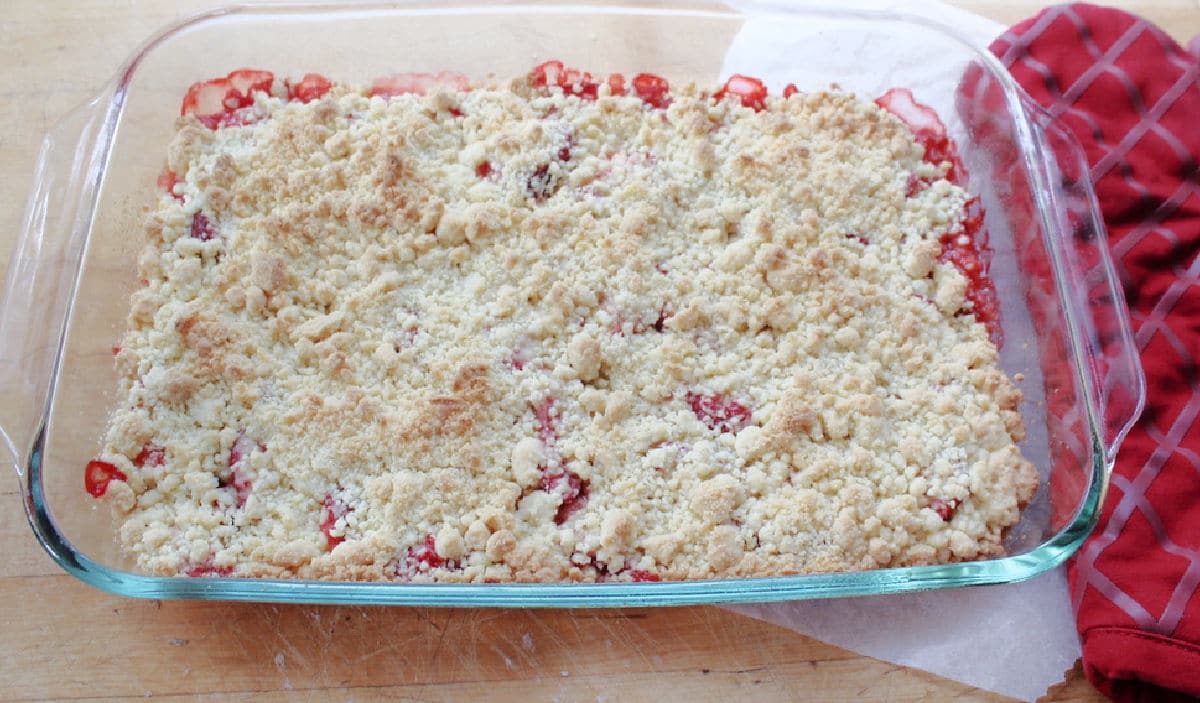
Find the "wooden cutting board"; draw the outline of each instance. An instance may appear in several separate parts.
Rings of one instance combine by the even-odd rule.
[[[0,701],[129,701],[146,698],[216,701],[371,700],[654,700],[727,701],[735,699],[852,701],[1009,700],[919,671],[871,659],[714,607],[612,611],[476,610],[136,601],[110,596],[68,577],[41,551],[26,524],[14,479],[0,479]],[[88,0],[66,3],[20,0],[7,3],[0,21],[0,260],[5,266],[17,234],[39,142],[46,130],[72,107],[94,94],[136,45],[168,21],[219,4],[205,0]],[[1200,32],[1200,0],[1114,2],[1143,14],[1183,41]],[[960,0],[958,4],[1005,23],[1032,15],[1043,3]],[[1045,698],[1054,701],[1103,701],[1075,670]]]

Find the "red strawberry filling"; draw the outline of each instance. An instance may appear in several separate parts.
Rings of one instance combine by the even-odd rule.
[[[936,512],[943,521],[950,521],[961,504],[962,500],[956,499],[929,498],[928,506]]]
[[[477,164],[475,168],[476,176],[480,178],[487,178],[492,175],[494,171],[492,163],[486,160]]]
[[[999,302],[994,283],[988,274],[988,266],[991,252],[983,225],[983,213],[978,197],[967,202],[966,212],[961,229],[941,237],[942,252],[938,260],[953,264],[968,281],[966,297],[971,304],[971,309],[958,314],[973,314],[976,320],[985,326],[992,341],[999,347],[1003,340],[999,317]],[[933,109],[916,101],[911,92],[903,88],[892,88],[875,102],[904,121],[925,151],[924,161],[935,164],[950,163],[946,178],[955,184],[964,185],[967,174],[954,143],[940,119]],[[929,183],[913,174],[909,176],[906,186],[906,196],[913,197]]]
[[[175,192],[175,188],[179,181],[177,175],[169,169],[164,168],[158,177],[156,183],[158,188],[180,202],[184,202],[184,197]]]
[[[698,419],[711,429],[721,432],[738,432],[750,422],[751,412],[747,407],[736,401],[731,400],[720,394],[700,394],[693,392],[688,392],[685,399]]]
[[[558,151],[557,156],[558,160],[564,162],[569,161],[571,157],[571,147],[573,140],[569,139],[568,144],[564,146]]]
[[[914,173],[910,173],[906,182],[906,198],[911,198],[915,196],[928,185],[928,181],[919,177]]]
[[[654,108],[665,109],[671,102],[667,95],[669,91],[669,82],[664,78],[653,74],[641,73],[633,78],[632,83],[635,94],[648,105]]]
[[[147,443],[146,443],[137,456],[133,459],[133,463],[140,468],[162,466],[165,460],[165,448]]]
[[[599,88],[602,83],[607,83],[613,96],[623,96],[628,94],[625,76],[618,73],[611,74],[605,79],[594,76],[590,73],[567,67],[560,61],[548,61],[534,67],[529,74],[530,83],[533,87],[543,89],[557,87],[566,95],[579,97],[586,100],[595,100],[599,95]],[[669,85],[667,80],[657,75],[642,73],[635,76],[631,82],[634,95],[640,98],[648,105],[655,108],[666,108],[670,102],[668,97]]]
[[[892,88],[876,100],[876,104],[900,118],[909,128],[915,138],[925,149],[924,161],[935,164],[949,162],[950,166],[945,177],[953,183],[961,185],[966,174],[957,150],[944,125],[934,110],[928,106],[917,102],[911,92],[905,88]]]
[[[660,582],[661,580],[660,576],[656,573],[644,570],[634,569],[630,569],[625,572],[633,582]]]
[[[545,449],[546,463],[538,468],[542,473],[538,488],[548,493],[556,494],[562,501],[556,511],[554,519],[555,523],[561,525],[588,503],[588,484],[575,473],[561,469],[561,460],[556,449],[557,437],[556,420],[558,416],[554,406],[554,399],[548,396],[541,401],[531,405],[535,418],[535,430]]]
[[[549,164],[541,164],[530,173],[526,180],[526,188],[528,195],[540,204],[553,195],[557,188],[557,180],[549,172]]]
[[[608,84],[610,88],[610,93],[614,96],[624,96],[627,94],[626,79],[622,74],[614,73],[609,76],[608,80]]]
[[[308,73],[299,81],[295,83],[285,81],[289,100],[305,103],[318,99],[328,93],[332,86],[331,81],[320,74]]]
[[[253,92],[261,92],[270,93],[275,76],[270,71],[243,68],[230,72],[227,77],[232,88],[239,93],[243,100],[248,100],[252,102],[251,97]],[[250,103],[244,103],[237,106],[243,107]]]
[[[251,453],[256,449],[260,451],[265,451],[266,447],[261,443],[251,439],[245,435],[244,431],[240,431],[238,435],[231,447],[228,461],[228,465],[232,467],[240,463]]]
[[[427,534],[422,544],[418,547],[410,547],[407,559],[411,562],[418,565],[423,565],[429,568],[437,568],[445,565],[449,562],[436,552],[435,539],[432,534]]]
[[[238,69],[224,77],[198,82],[189,87],[181,106],[181,115],[193,115],[209,129],[250,124],[260,119],[250,109],[254,102],[253,94],[257,92],[270,93],[274,82],[274,76],[271,72],[252,69]]]
[[[508,360],[508,365],[514,370],[518,371],[523,370],[528,362],[527,356],[524,350],[519,348],[513,350]]]
[[[232,575],[234,570],[232,566],[215,566],[210,558],[201,564],[190,565],[184,569],[185,575],[189,577],[203,577],[208,576],[227,577]]]
[[[767,89],[761,80],[734,73],[714,96],[717,101],[732,97],[739,99],[742,105],[758,111],[765,109],[765,99],[768,93]]]
[[[240,508],[244,506],[252,490],[252,483],[243,470],[242,463],[254,450],[266,451],[265,445],[246,436],[244,432],[240,432],[231,447],[227,465],[231,468],[229,482],[220,482],[220,487],[232,486],[236,493],[236,506]]]
[[[334,535],[333,531],[338,520],[353,512],[353,508],[340,499],[328,493],[322,501],[322,515],[319,525],[319,529],[326,539],[327,550],[331,550],[346,540],[345,535]]]
[[[800,92],[796,85],[792,83],[788,83],[784,88],[782,94],[783,98],[787,99],[796,94]]]
[[[544,446],[550,451],[557,442],[557,433],[555,425],[557,414],[554,407],[554,398],[547,396],[537,403],[531,405],[535,418],[535,429]]]
[[[548,61],[534,67],[530,75],[531,82],[534,87],[545,88],[556,86],[560,88],[565,95],[571,95],[593,100],[598,97],[599,82],[592,74],[574,69],[565,68],[561,61]]]
[[[559,178],[550,172],[550,163],[544,163],[537,166],[526,178],[526,192],[539,204],[554,195],[559,187]],[[568,135],[565,145],[556,152],[554,157],[557,161],[565,163],[570,160],[572,148],[575,142],[574,136]]]
[[[554,518],[554,522],[559,525],[563,524],[574,514],[586,506],[588,499],[588,483],[570,471],[552,474],[544,474],[539,485],[542,490],[559,495],[562,499]]]
[[[88,493],[97,498],[105,494],[111,481],[127,481],[127,476],[112,463],[92,459],[85,467],[85,487]]]
[[[209,241],[213,239],[217,236],[215,227],[209,218],[198,210],[193,216],[190,233],[191,237],[204,241]]]
[[[399,559],[394,568],[394,575],[403,578],[410,578],[418,573],[436,568],[458,569],[458,562],[447,559],[438,554],[436,550],[435,537],[431,534],[427,534],[421,543],[409,547],[403,556]]]
[[[971,304],[970,310],[960,310],[959,314],[971,314],[987,329],[989,336],[998,347],[1002,344],[1003,334],[1000,324],[999,301],[994,282],[988,274],[988,267],[991,251],[986,242],[986,232],[983,227],[983,213],[977,197],[968,202],[961,230],[941,236],[942,252],[938,260],[953,264],[967,280],[966,298]]]

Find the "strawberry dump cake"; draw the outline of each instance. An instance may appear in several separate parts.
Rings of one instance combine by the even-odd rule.
[[[873,102],[835,91],[770,95],[756,79],[738,76],[708,91],[651,75],[594,77],[551,62],[508,84],[473,85],[457,73],[396,75],[356,88],[311,74],[293,82],[248,69],[196,85],[187,93],[138,266],[141,281],[115,355],[121,386],[100,454],[84,468],[86,490],[113,507],[121,546],[149,574],[452,582],[654,581],[841,571],[975,559],[1002,554],[1002,536],[1037,487],[1037,473],[1015,445],[1023,436],[1018,390],[998,366],[999,327],[977,206],[960,185],[964,171],[936,116],[897,90]]]

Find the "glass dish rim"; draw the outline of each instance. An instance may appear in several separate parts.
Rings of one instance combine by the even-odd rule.
[[[227,578],[188,578],[137,574],[107,567],[76,550],[55,525],[43,490],[41,468],[48,420],[52,415],[72,311],[83,265],[75,275],[44,402],[23,471],[18,463],[24,507],[35,536],[59,566],[89,585],[126,597],[278,602],[505,607],[622,607],[759,602],[916,591],[964,586],[1009,583],[1028,579],[1059,565],[1078,549],[1095,525],[1108,482],[1112,456],[1124,432],[1105,450],[1078,326],[1068,304],[1064,307],[1075,377],[1083,403],[1093,466],[1085,497],[1072,520],[1061,531],[1028,552],[989,560],[847,572],[714,580],[629,583],[428,584]],[[545,13],[670,16],[732,20],[746,15],[734,9],[714,10],[682,9],[677,5],[653,8],[618,5],[455,5],[447,8],[376,3],[333,4],[304,2],[275,5],[249,3],[232,5],[193,15],[163,27],[135,50],[101,92],[70,115],[108,99],[96,150],[101,154],[85,181],[86,249],[130,83],[140,63],[163,42],[193,27],[233,16],[292,15],[367,15],[411,16]],[[883,10],[847,9],[818,4],[787,9],[760,9],[755,13],[795,17],[797,13],[841,19],[911,23],[936,31],[964,46],[1001,86],[1018,134],[1026,144],[1037,144],[1031,112],[1039,111],[992,54],[975,46],[953,28],[923,17]],[[1044,233],[1059,229],[1047,216],[1047,178],[1023,152]],[[1058,256],[1051,256],[1058,295],[1065,300],[1063,266]],[[1138,411],[1144,402],[1144,384],[1137,368]],[[44,146],[37,168],[40,176],[46,151]]]

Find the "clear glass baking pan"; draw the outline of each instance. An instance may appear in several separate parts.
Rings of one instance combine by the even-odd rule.
[[[22,231],[9,271],[0,326],[3,430],[32,528],[43,546],[66,571],[99,588],[133,597],[476,606],[632,606],[764,601],[885,593],[1019,581],[1058,565],[1077,549],[1095,523],[1117,447],[1143,403],[1144,383],[1079,149],[1021,91],[995,58],[936,22],[902,15],[814,8],[746,12],[707,6],[635,7],[551,6],[443,7],[431,5],[230,7],[182,22],[148,40],[99,95],[64,118],[44,140]],[[130,294],[138,283],[134,262],[142,241],[143,208],[151,203],[182,94],[190,83],[253,66],[295,77],[311,71],[358,84],[396,71],[459,71],[475,78],[520,75],[549,58],[600,73],[652,71],[672,80],[717,85],[733,70],[769,78],[775,92],[784,78],[804,89],[823,89],[832,82],[869,98],[901,86],[937,108],[959,146],[971,175],[970,188],[984,203],[1003,322],[1002,364],[1024,390],[1028,437],[1022,448],[1041,473],[1044,486],[1006,540],[1009,556],[985,561],[834,574],[693,582],[518,585],[430,585],[156,577],[140,574],[116,549],[108,507],[97,504],[83,489],[83,467],[98,448],[116,386],[110,349],[122,331]]]

